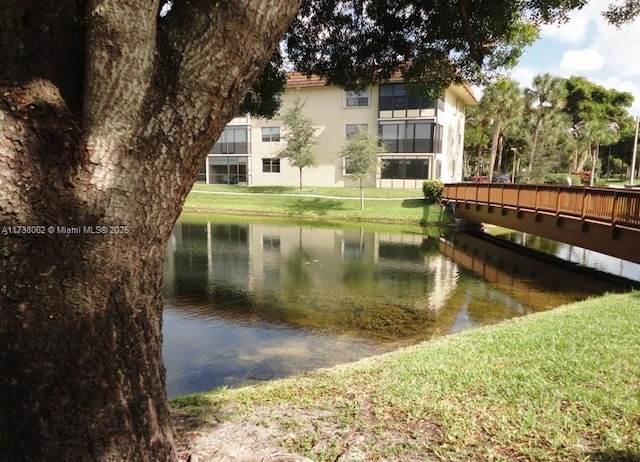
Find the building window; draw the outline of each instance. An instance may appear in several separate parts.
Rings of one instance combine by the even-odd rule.
[[[403,83],[396,83],[392,84],[384,84],[379,86],[379,110],[396,110],[419,109],[431,109],[435,107],[436,103],[433,99],[423,96],[414,94],[408,91]]]
[[[354,172],[353,165],[353,161],[350,159],[343,158],[343,174],[346,175],[352,175]]]
[[[345,91],[346,107],[365,107],[369,106],[369,89],[359,91]]]
[[[346,136],[347,138],[354,135],[358,133],[367,132],[368,130],[368,124],[346,124]]]
[[[437,153],[442,153],[443,137],[443,126],[438,124],[436,124],[434,131],[434,152]]]
[[[262,238],[262,245],[263,249],[271,249],[278,250],[279,252],[281,245],[281,241],[279,236],[263,235]]]
[[[434,152],[434,133],[436,125],[432,122],[413,120],[405,120],[403,121],[386,121],[380,122],[379,129],[379,134],[380,138],[385,144],[389,152],[398,153],[430,153]]]
[[[243,156],[225,156],[223,157],[209,156],[208,160],[209,176],[209,184],[247,184],[247,164],[248,158]]]
[[[363,258],[364,249],[364,245],[359,241],[354,241],[348,240],[343,238],[341,252],[343,261],[350,260],[357,260]]]
[[[429,179],[430,165],[430,159],[426,158],[395,158],[385,157],[383,160],[383,164],[381,174],[381,179]]]
[[[222,133],[220,137],[211,150],[211,154],[249,154],[249,145],[248,141],[249,137],[249,131],[248,127],[242,126],[243,127],[227,126]]]
[[[280,159],[278,158],[263,158],[262,161],[262,172],[265,173],[279,173],[280,171]]]
[[[261,130],[262,138],[262,142],[280,142],[280,127],[263,127]]]

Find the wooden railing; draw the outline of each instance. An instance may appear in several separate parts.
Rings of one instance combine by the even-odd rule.
[[[444,185],[443,202],[451,202],[486,205],[579,219],[585,221],[591,221],[636,229],[640,229],[640,190],[611,188],[567,187],[544,185],[456,183]]]

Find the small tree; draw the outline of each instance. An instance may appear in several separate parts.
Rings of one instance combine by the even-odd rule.
[[[378,155],[387,151],[383,143],[381,144],[377,135],[366,131],[361,131],[348,137],[344,146],[339,154],[345,161],[345,167],[347,171],[351,176],[359,181],[361,205],[361,210],[364,210],[364,203],[363,180],[372,173],[375,172],[380,163]]]
[[[292,107],[285,111],[281,118],[286,129],[283,139],[285,143],[281,150],[278,153],[278,157],[288,159],[291,165],[299,169],[299,186],[302,190],[302,168],[316,166],[315,155],[312,148],[317,143],[313,121],[302,113],[304,102],[298,97]]]

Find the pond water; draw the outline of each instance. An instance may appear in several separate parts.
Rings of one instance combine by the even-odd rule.
[[[463,234],[443,239],[436,230],[431,237],[418,227],[404,232],[398,228],[371,230],[362,226],[341,226],[318,223],[183,215],[176,225],[167,249],[164,270],[165,305],[163,354],[167,373],[167,390],[170,397],[227,386],[235,386],[273,379],[363,358],[443,335],[512,318],[620,288],[618,282],[532,259],[494,243]]]
[[[640,281],[640,264],[607,255],[587,249],[525,233],[517,232],[502,235],[501,238],[521,246],[551,255],[583,267],[596,269],[602,272],[626,278],[635,281]],[[638,252],[640,249],[629,249],[629,252]]]

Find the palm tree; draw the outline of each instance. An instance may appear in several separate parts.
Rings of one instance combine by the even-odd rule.
[[[525,89],[525,95],[528,109],[532,116],[533,124],[533,131],[530,149],[531,149],[528,169],[530,177],[533,170],[538,153],[540,133],[545,120],[554,114],[562,110],[566,103],[566,95],[567,91],[563,79],[547,73],[536,76],[533,80],[532,84],[532,88]]]
[[[521,91],[519,85],[515,81],[508,79],[501,79],[485,89],[480,105],[487,114],[491,114],[493,120],[492,127],[491,146],[489,166],[489,182],[492,181],[498,150],[505,128],[513,121],[518,119],[523,107],[523,100]]]
[[[591,159],[591,165],[590,186],[594,186],[595,173],[599,157],[599,149],[601,145],[607,146],[613,144],[619,140],[619,127],[617,123],[600,120],[593,120],[577,124],[576,129],[577,138],[582,141],[586,148],[586,155]]]
[[[471,175],[472,166],[475,166],[475,174],[481,175],[481,166],[484,162],[483,156],[485,149],[489,146],[490,138],[488,132],[488,127],[492,120],[490,113],[481,105],[467,107],[465,118],[466,123],[465,132],[465,140],[464,145],[467,152],[465,156],[465,176]]]

